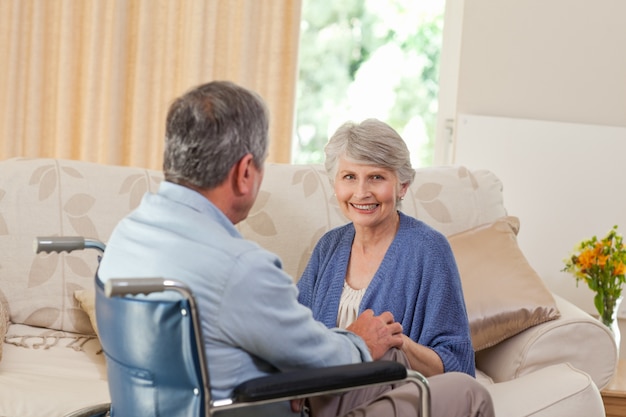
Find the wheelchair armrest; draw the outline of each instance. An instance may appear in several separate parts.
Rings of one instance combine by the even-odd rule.
[[[344,391],[351,388],[359,387],[403,380],[407,377],[407,370],[404,365],[391,361],[376,361],[370,362],[286,372],[250,380],[243,383],[236,387],[233,394],[234,402],[256,402],[284,397],[295,398]]]

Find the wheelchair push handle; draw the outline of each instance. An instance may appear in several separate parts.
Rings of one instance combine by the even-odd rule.
[[[110,278],[104,285],[104,292],[107,297],[130,295],[149,294],[170,290],[174,290],[185,294],[189,293],[189,289],[183,284],[175,280],[160,278]]]
[[[59,253],[65,251],[69,253],[75,250],[92,249],[96,249],[104,253],[105,246],[103,243],[97,240],[85,238],[81,236],[43,236],[39,237],[35,237],[34,246],[35,253],[46,252],[57,252]]]

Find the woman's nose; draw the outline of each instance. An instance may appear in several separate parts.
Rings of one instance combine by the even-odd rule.
[[[360,181],[357,185],[356,187],[355,194],[356,197],[361,198],[366,197],[370,195],[370,190],[368,184],[364,181]]]

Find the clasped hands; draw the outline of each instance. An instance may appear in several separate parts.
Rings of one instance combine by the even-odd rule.
[[[357,317],[357,319],[349,326],[346,329],[358,335],[364,340],[370,351],[371,356],[375,360],[380,359],[390,348],[401,348],[403,344],[402,325],[394,320],[393,313],[386,311],[375,317],[373,310],[367,309]]]
[[[357,319],[345,329],[350,331],[361,337],[367,346],[373,359],[378,361],[390,348],[399,348],[403,345],[402,325],[394,320],[393,313],[386,311],[375,317],[373,310],[367,309],[357,317]],[[301,412],[305,400],[299,399],[297,400],[291,400],[291,408],[294,413]]]

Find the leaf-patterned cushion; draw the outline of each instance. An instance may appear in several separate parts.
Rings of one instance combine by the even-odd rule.
[[[2,358],[3,348],[5,335],[6,335],[9,323],[8,322],[8,314],[5,303],[0,302],[0,361]]]
[[[106,241],[118,220],[136,206],[146,191],[155,191],[162,177],[160,173],[143,169],[113,166],[58,159],[31,159],[15,158],[0,162],[0,299],[10,300],[11,322],[81,333],[94,333],[88,317],[79,306],[73,295],[75,291],[83,289],[93,292],[93,278],[97,262],[97,253],[92,250],[58,254],[34,254],[33,243],[36,236],[70,236],[77,235]]]

